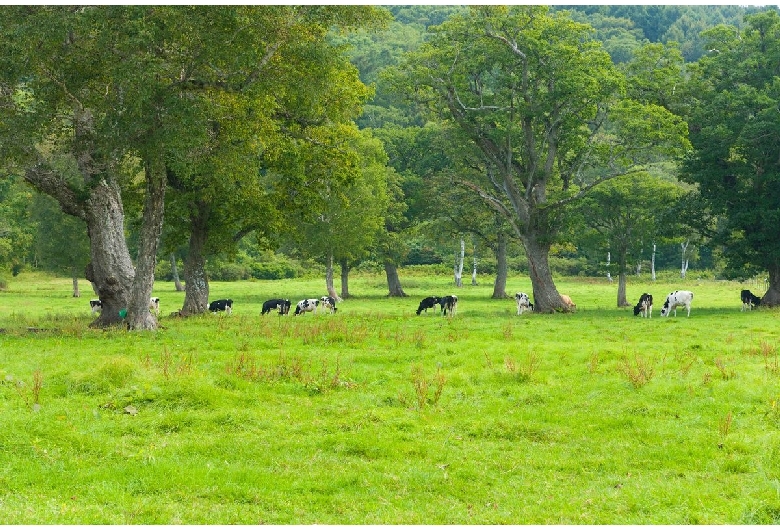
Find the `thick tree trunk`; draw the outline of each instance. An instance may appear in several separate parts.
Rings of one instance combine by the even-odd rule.
[[[91,262],[86,266],[85,276],[94,286],[102,303],[102,310],[99,317],[91,323],[89,327],[105,327],[121,323],[120,311],[128,308],[129,299],[135,273],[125,238],[124,215],[120,191],[117,183],[102,178],[92,189],[89,197],[86,202],[86,222],[90,242]]]
[[[349,289],[348,285],[350,268],[346,259],[342,259],[340,262],[341,293],[341,298],[345,299],[350,297]]]
[[[506,291],[506,284],[508,275],[507,256],[507,246],[508,238],[506,234],[499,232],[496,250],[496,254],[497,270],[493,293],[491,298],[496,299],[503,299],[508,298]]]
[[[769,278],[769,286],[767,291],[761,299],[761,305],[763,306],[774,307],[780,305],[780,262],[776,262],[768,268]]]
[[[534,233],[522,235],[522,240],[529,263],[529,273],[532,285],[534,300],[534,310],[541,312],[570,311],[563,302],[553,280],[549,264],[549,255],[550,245],[539,241]]]
[[[152,330],[157,329],[157,317],[150,311],[149,302],[153,290],[156,259],[164,217],[164,203],[166,184],[166,174],[164,162],[160,159],[147,162],[145,170],[146,184],[146,194],[143,212],[143,220],[136,264],[136,272],[131,293],[127,316],[128,328],[132,330]]]
[[[170,256],[171,266],[171,270],[176,291],[181,292],[185,290],[184,286],[181,283],[178,271],[176,257],[174,253],[171,253]]]
[[[389,291],[388,296],[391,297],[404,297],[408,296],[403,290],[400,281],[395,263],[394,263],[386,259],[384,263]]]
[[[181,313],[182,317],[206,312],[208,308],[209,287],[205,267],[205,247],[208,235],[208,210],[205,204],[199,201],[192,206],[190,217],[190,236],[188,252],[184,266],[185,288],[185,298]]]

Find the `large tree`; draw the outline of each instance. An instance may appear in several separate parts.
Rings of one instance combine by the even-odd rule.
[[[601,45],[589,38],[590,27],[571,21],[565,13],[548,14],[548,8],[535,6],[475,7],[467,15],[454,17],[435,29],[428,43],[409,56],[394,79],[399,91],[413,96],[458,125],[482,152],[488,164],[484,179],[471,182],[472,188],[506,218],[523,244],[528,258],[535,303],[541,311],[562,310],[566,308],[554,283],[548,261],[550,249],[561,231],[563,209],[601,182],[617,176],[631,174],[662,155],[677,155],[686,145],[684,122],[660,106],[638,102],[624,96],[625,80]]]
[[[212,133],[221,126],[218,119],[233,94],[250,94],[260,101],[255,110],[287,113],[273,102],[290,91],[262,90],[273,84],[280,64],[289,69],[304,69],[308,63],[284,56],[284,49],[307,44],[309,54],[320,48],[330,27],[350,26],[380,11],[370,8],[331,6],[240,6],[222,7],[184,6],[109,6],[101,7],[51,7],[7,9],[0,15],[2,123],[3,153],[35,188],[57,199],[65,212],[85,220],[91,244],[91,259],[86,276],[97,288],[105,310],[95,325],[118,323],[119,310],[126,307],[129,328],[154,329],[157,322],[148,309],[159,237],[162,227],[167,175],[185,173],[194,166],[189,158],[203,158],[198,147],[208,147]],[[136,260],[132,262],[125,239],[122,188],[126,182],[140,179],[144,184],[144,209]],[[265,114],[250,113],[231,115],[230,120],[260,120]],[[299,86],[306,86],[305,75],[298,77]],[[329,102],[301,99],[301,104]]]
[[[682,178],[698,185],[702,196],[716,214],[722,214],[720,240],[724,245],[728,266],[726,275],[736,278],[746,278],[758,272],[768,271],[769,287],[762,301],[767,305],[780,305],[780,239],[778,235],[780,215],[780,91],[777,66],[780,62],[780,16],[774,10],[746,17],[747,27],[743,32],[732,26],[719,26],[705,33],[709,54],[700,60],[689,91],[693,104],[689,121],[691,128],[690,137],[695,151],[685,162]]]

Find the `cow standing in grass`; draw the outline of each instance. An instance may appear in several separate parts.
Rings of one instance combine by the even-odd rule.
[[[417,315],[420,315],[424,310],[427,315],[427,310],[435,308],[436,305],[440,303],[440,297],[430,296],[423,299],[420,303],[416,312]]]
[[[442,314],[447,317],[448,311],[450,317],[454,316],[457,308],[458,298],[456,295],[448,295],[441,298],[439,303],[440,303]]]
[[[754,306],[758,306],[761,302],[761,298],[755,295],[749,290],[741,290],[742,311],[748,310],[752,310]]]
[[[278,309],[278,315],[287,315],[291,306],[290,300],[284,299],[272,299],[265,302],[262,307],[261,315],[265,315],[274,309]]]
[[[644,317],[652,318],[652,312],[653,298],[651,294],[647,293],[643,293],[640,297],[639,301],[634,308],[634,317],[640,314]]]
[[[676,307],[686,307],[688,318],[690,315],[690,311],[693,298],[693,294],[691,291],[681,290],[672,292],[668,295],[664,304],[661,310],[661,316],[664,317],[669,316],[670,311],[674,311],[674,316],[676,316]]]
[[[533,305],[530,301],[530,297],[526,293],[522,292],[517,292],[515,298],[517,305],[517,315],[522,315],[523,312],[528,311],[533,311]]]
[[[213,301],[209,304],[208,309],[210,312],[215,313],[223,311],[228,315],[232,314],[232,306],[233,302],[232,299],[221,299]]]
[[[328,296],[323,296],[319,299],[324,310],[328,310],[331,314],[335,314],[337,310],[336,305],[336,299],[332,297]]]
[[[306,312],[314,312],[319,304],[320,304],[320,300],[312,298],[313,299],[306,299],[299,301],[296,305],[296,309],[294,313],[294,317],[300,315]]]

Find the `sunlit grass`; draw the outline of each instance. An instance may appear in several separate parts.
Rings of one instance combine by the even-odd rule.
[[[643,292],[652,292],[658,305],[653,319],[634,318],[631,308],[615,309],[615,286],[600,280],[559,279],[556,284],[578,304],[575,314],[517,316],[514,300],[490,300],[491,285],[453,287],[449,278],[412,277],[404,286],[408,299],[388,299],[382,276],[359,276],[350,281],[354,297],[341,303],[337,315],[259,316],[263,300],[281,295],[295,301],[325,293],[319,279],[211,284],[212,298],[232,297],[235,314],[178,319],[165,316],[180,307],[184,296],[167,283],[154,285],[164,315],[157,333],[90,330],[89,296],[73,300],[68,279],[21,275],[0,296],[0,455],[0,520],[8,524],[418,524],[534,523],[593,524],[780,523],[780,382],[777,309],[740,312],[739,283],[673,279],[654,284],[643,278],[628,284],[631,302]],[[681,287],[695,292],[691,317],[658,318],[664,294]],[[414,313],[422,296],[458,294],[458,313],[454,319]],[[532,292],[527,278],[512,278],[507,290]]]

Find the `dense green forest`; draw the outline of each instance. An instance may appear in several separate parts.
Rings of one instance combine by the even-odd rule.
[[[182,280],[187,290],[183,314],[205,311],[209,280],[271,279],[321,274],[330,293],[347,297],[349,272],[362,270],[386,273],[390,296],[403,296],[404,271],[424,270],[495,283],[494,297],[505,297],[507,274],[530,274],[541,309],[561,309],[553,275],[615,277],[619,304],[624,306],[626,277],[660,271],[734,278],[768,277],[767,303],[780,302],[780,246],[775,235],[780,213],[778,125],[780,22],[776,8],[658,5],[463,7],[461,6],[358,6],[126,7],[13,7],[0,13],[0,169],[0,285],[25,268],[52,271],[90,280],[103,302],[141,312],[153,279]],[[155,326],[139,317],[136,328]]]

